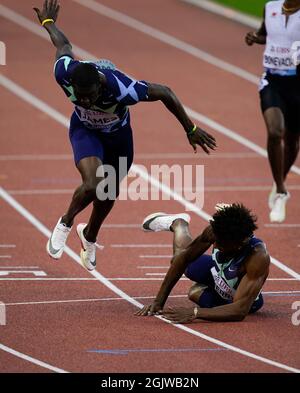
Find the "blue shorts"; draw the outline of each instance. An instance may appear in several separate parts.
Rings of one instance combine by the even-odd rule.
[[[215,285],[213,277],[211,273],[211,268],[215,266],[213,259],[210,255],[202,255],[188,266],[185,272],[186,277],[193,281],[208,286],[201,295],[198,303],[200,307],[205,308],[210,308],[232,303],[232,301],[223,299],[215,290]],[[261,293],[256,301],[253,304],[249,312],[249,313],[253,313],[259,310],[263,305],[263,298]]]
[[[124,157],[127,161],[125,168],[124,167],[120,170],[121,178],[119,178],[119,183],[126,176],[132,164],[134,154],[132,130],[130,124],[130,118],[125,126],[111,133],[104,133],[97,130],[89,129],[82,124],[74,111],[70,123],[69,136],[73,151],[74,159],[76,167],[82,158],[93,157],[97,157],[101,160],[102,164],[110,165],[115,168],[117,175],[119,174],[119,157]]]

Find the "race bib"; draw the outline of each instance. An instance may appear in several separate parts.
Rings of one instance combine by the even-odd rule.
[[[218,273],[215,267],[211,268],[211,270],[215,285],[215,289],[216,291],[223,299],[228,300],[233,300],[234,294],[235,292],[225,281]]]
[[[115,114],[98,111],[91,110],[87,109],[77,106],[76,109],[76,113],[81,122],[88,128],[96,129],[100,129],[104,132],[109,132],[120,120],[119,116]]]

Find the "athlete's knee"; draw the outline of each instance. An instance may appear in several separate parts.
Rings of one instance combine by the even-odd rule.
[[[199,299],[203,292],[207,287],[206,285],[198,284],[200,283],[195,283],[190,289],[188,293],[188,298],[192,301],[196,303],[198,303]]]
[[[99,178],[90,178],[84,181],[82,186],[85,194],[91,196],[96,196],[97,188],[99,182]]]
[[[282,139],[284,135],[284,130],[280,125],[276,124],[272,124],[268,126],[268,138],[270,142],[274,142],[275,143],[282,140]]]

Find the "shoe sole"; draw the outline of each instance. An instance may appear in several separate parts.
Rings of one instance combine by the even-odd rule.
[[[84,259],[82,255],[82,254],[84,251],[85,250],[83,244],[81,237],[81,232],[82,231],[78,230],[78,226],[77,225],[76,232],[79,238],[81,245],[80,255],[81,265],[86,269],[89,271],[92,271],[96,269],[96,266],[91,269],[87,267],[83,261],[84,261]]]
[[[152,231],[154,230],[145,228],[145,226],[149,226],[152,221],[159,216],[165,216],[169,214],[162,212],[157,212],[149,215],[145,218],[142,224],[142,227],[143,231],[148,232],[154,232]]]
[[[50,258],[54,259],[55,260],[59,260],[61,257],[63,253],[63,251],[61,252],[56,253],[58,254],[52,254],[50,251],[49,244],[50,246],[50,239],[49,239],[46,245],[46,250]]]

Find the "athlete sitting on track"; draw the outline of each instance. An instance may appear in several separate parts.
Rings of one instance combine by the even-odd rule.
[[[149,216],[144,220],[143,227],[145,231],[172,231],[174,235],[173,241],[174,255],[169,269],[153,304],[144,307],[135,314],[137,315],[152,315],[158,313],[175,323],[188,323],[196,319],[202,319],[212,321],[242,321],[248,313],[254,313],[263,306],[262,287],[268,275],[270,259],[264,243],[252,234],[257,228],[256,219],[247,208],[240,204],[229,205],[221,204],[216,206],[218,211],[214,214],[209,226],[193,241],[189,229],[190,218],[188,214],[168,215],[161,213],[156,213]],[[188,296],[198,306],[186,308],[177,308],[162,310],[171,291],[183,274],[196,283],[190,289]],[[213,245],[212,255],[203,254],[209,249]]]
[[[297,61],[292,57],[298,54],[293,49],[293,44],[300,41],[300,0],[279,0],[266,3],[264,14],[264,19],[260,29],[256,32],[247,33],[246,39],[247,45],[260,44],[266,44],[264,56],[264,64],[265,72],[261,80],[260,92],[261,106],[268,133],[267,147],[269,160],[274,180],[273,188],[269,196],[270,222],[283,222],[286,215],[286,204],[290,196],[285,185],[285,180],[292,166],[295,162],[299,151],[300,121],[300,85],[299,67],[296,67]]]
[[[85,61],[74,60],[71,44],[64,34],[58,29],[55,23],[59,12],[59,6],[56,0],[45,0],[42,11],[34,7],[41,24],[47,31],[56,49],[55,78],[67,96],[75,106],[70,125],[70,139],[73,149],[75,164],[82,177],[82,184],[75,192],[68,210],[59,220],[47,244],[47,250],[50,256],[56,259],[60,258],[62,254],[75,217],[80,212],[93,202],[93,210],[88,224],[79,224],[76,229],[82,244],[81,255],[81,262],[89,271],[96,268],[96,238],[102,224],[112,208],[119,191],[119,183],[128,172],[133,160],[133,145],[128,106],[144,101],[148,102],[161,100],[166,107],[180,122],[187,134],[188,140],[196,152],[197,144],[207,153],[216,146],[214,138],[192,123],[179,100],[170,88],[161,85],[135,80],[116,69],[107,61],[108,67],[103,67],[103,62]],[[96,194],[97,187],[103,178],[96,176],[96,171],[103,164],[110,165],[115,169],[117,177],[116,192],[115,198],[109,198],[102,200],[97,199]],[[124,169],[119,167],[119,160],[120,156],[126,158],[127,163]],[[124,175],[118,177],[120,169]]]

